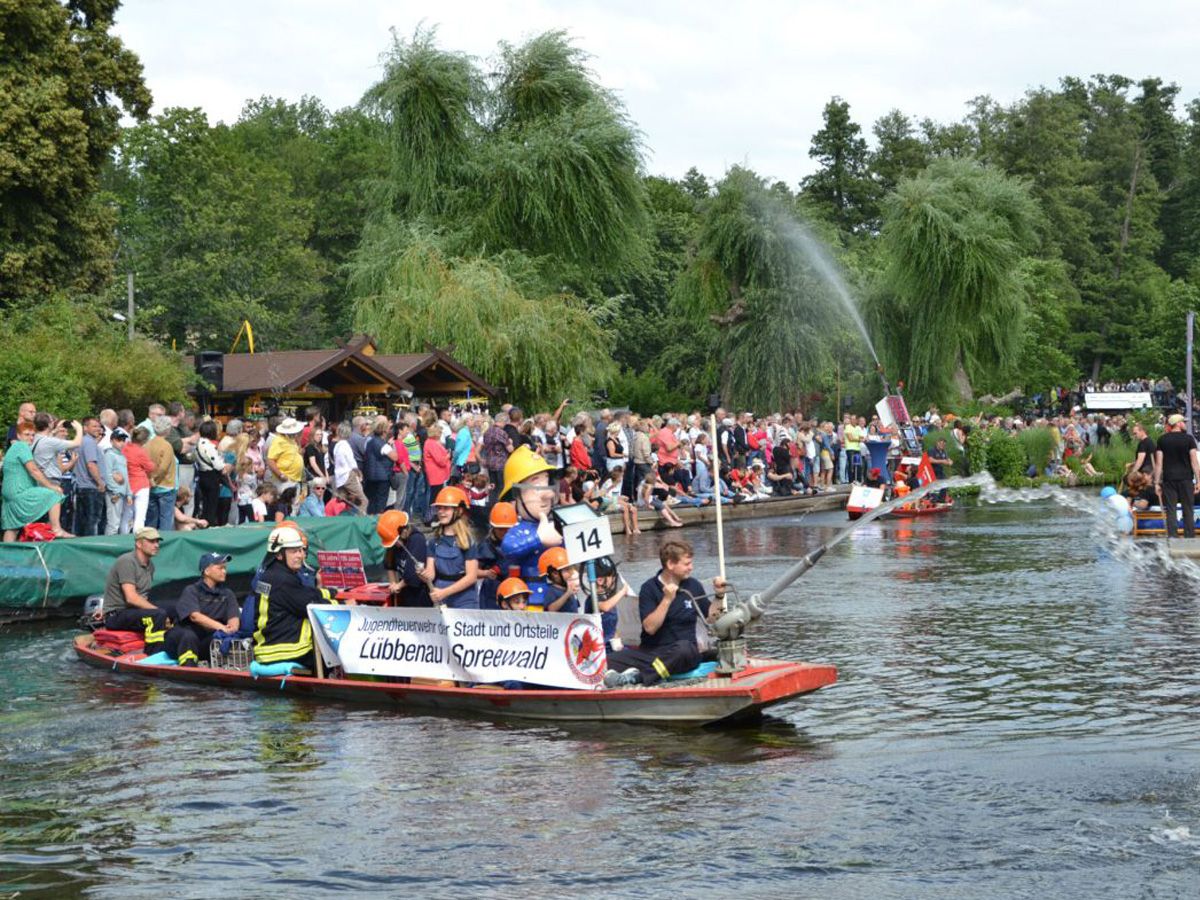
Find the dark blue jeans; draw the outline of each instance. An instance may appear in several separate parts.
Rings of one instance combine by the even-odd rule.
[[[390,480],[363,480],[363,490],[368,502],[367,515],[378,515],[386,510],[390,487]]]
[[[78,536],[94,536],[102,533],[104,517],[104,497],[98,490],[90,488],[77,488],[75,494],[75,524],[74,533]]]
[[[145,523],[146,527],[152,527],[162,531],[173,531],[176,491],[156,491],[152,488],[150,494],[147,513]]]
[[[410,472],[407,485],[405,508],[414,522],[422,522],[427,514],[429,501],[428,492],[428,483],[423,472]]]

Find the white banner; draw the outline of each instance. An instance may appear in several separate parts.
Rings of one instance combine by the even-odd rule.
[[[847,504],[847,509],[871,510],[882,503],[884,494],[882,489],[869,487],[865,485],[856,485],[851,492]]]
[[[366,674],[489,683],[514,680],[549,687],[592,689],[601,684],[607,666],[600,616],[565,613],[462,610],[443,608],[381,608],[364,606],[312,605],[307,609],[317,645],[327,666],[340,665],[347,674]]]
[[[1097,410],[1128,410],[1148,408],[1153,404],[1150,392],[1091,392],[1084,395],[1084,404],[1086,408]]]

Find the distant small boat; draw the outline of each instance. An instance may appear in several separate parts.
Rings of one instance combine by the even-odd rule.
[[[913,517],[929,515],[945,512],[954,508],[954,501],[950,499],[943,503],[920,504],[911,506],[904,505],[890,511],[888,515],[899,517]]]

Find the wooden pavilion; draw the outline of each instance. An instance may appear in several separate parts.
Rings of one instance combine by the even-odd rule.
[[[498,397],[500,391],[447,352],[434,347],[422,353],[397,355],[379,354],[373,339],[366,335],[357,335],[343,345],[327,350],[295,350],[251,353],[205,354],[199,365],[192,356],[186,359],[214,389],[195,392],[210,414],[220,419],[271,414],[302,416],[306,406],[319,406],[328,418],[335,421],[351,414],[387,414],[424,402],[440,408],[453,405],[487,405]]]

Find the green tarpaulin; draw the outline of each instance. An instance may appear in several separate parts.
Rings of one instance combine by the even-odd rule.
[[[0,543],[0,616],[4,610],[28,611],[58,608],[90,595],[102,592],[107,574],[117,556],[134,548],[132,534],[123,536],[78,538],[40,543]],[[155,558],[155,584],[191,581],[198,577],[197,565],[201,554],[212,551],[233,555],[227,571],[232,575],[251,575],[263,558],[271,525],[247,525],[188,532],[165,532],[160,552]],[[382,564],[383,552],[375,532],[376,517],[334,517],[296,519],[310,538],[310,563],[315,564],[315,550],[360,550],[366,567]]]

